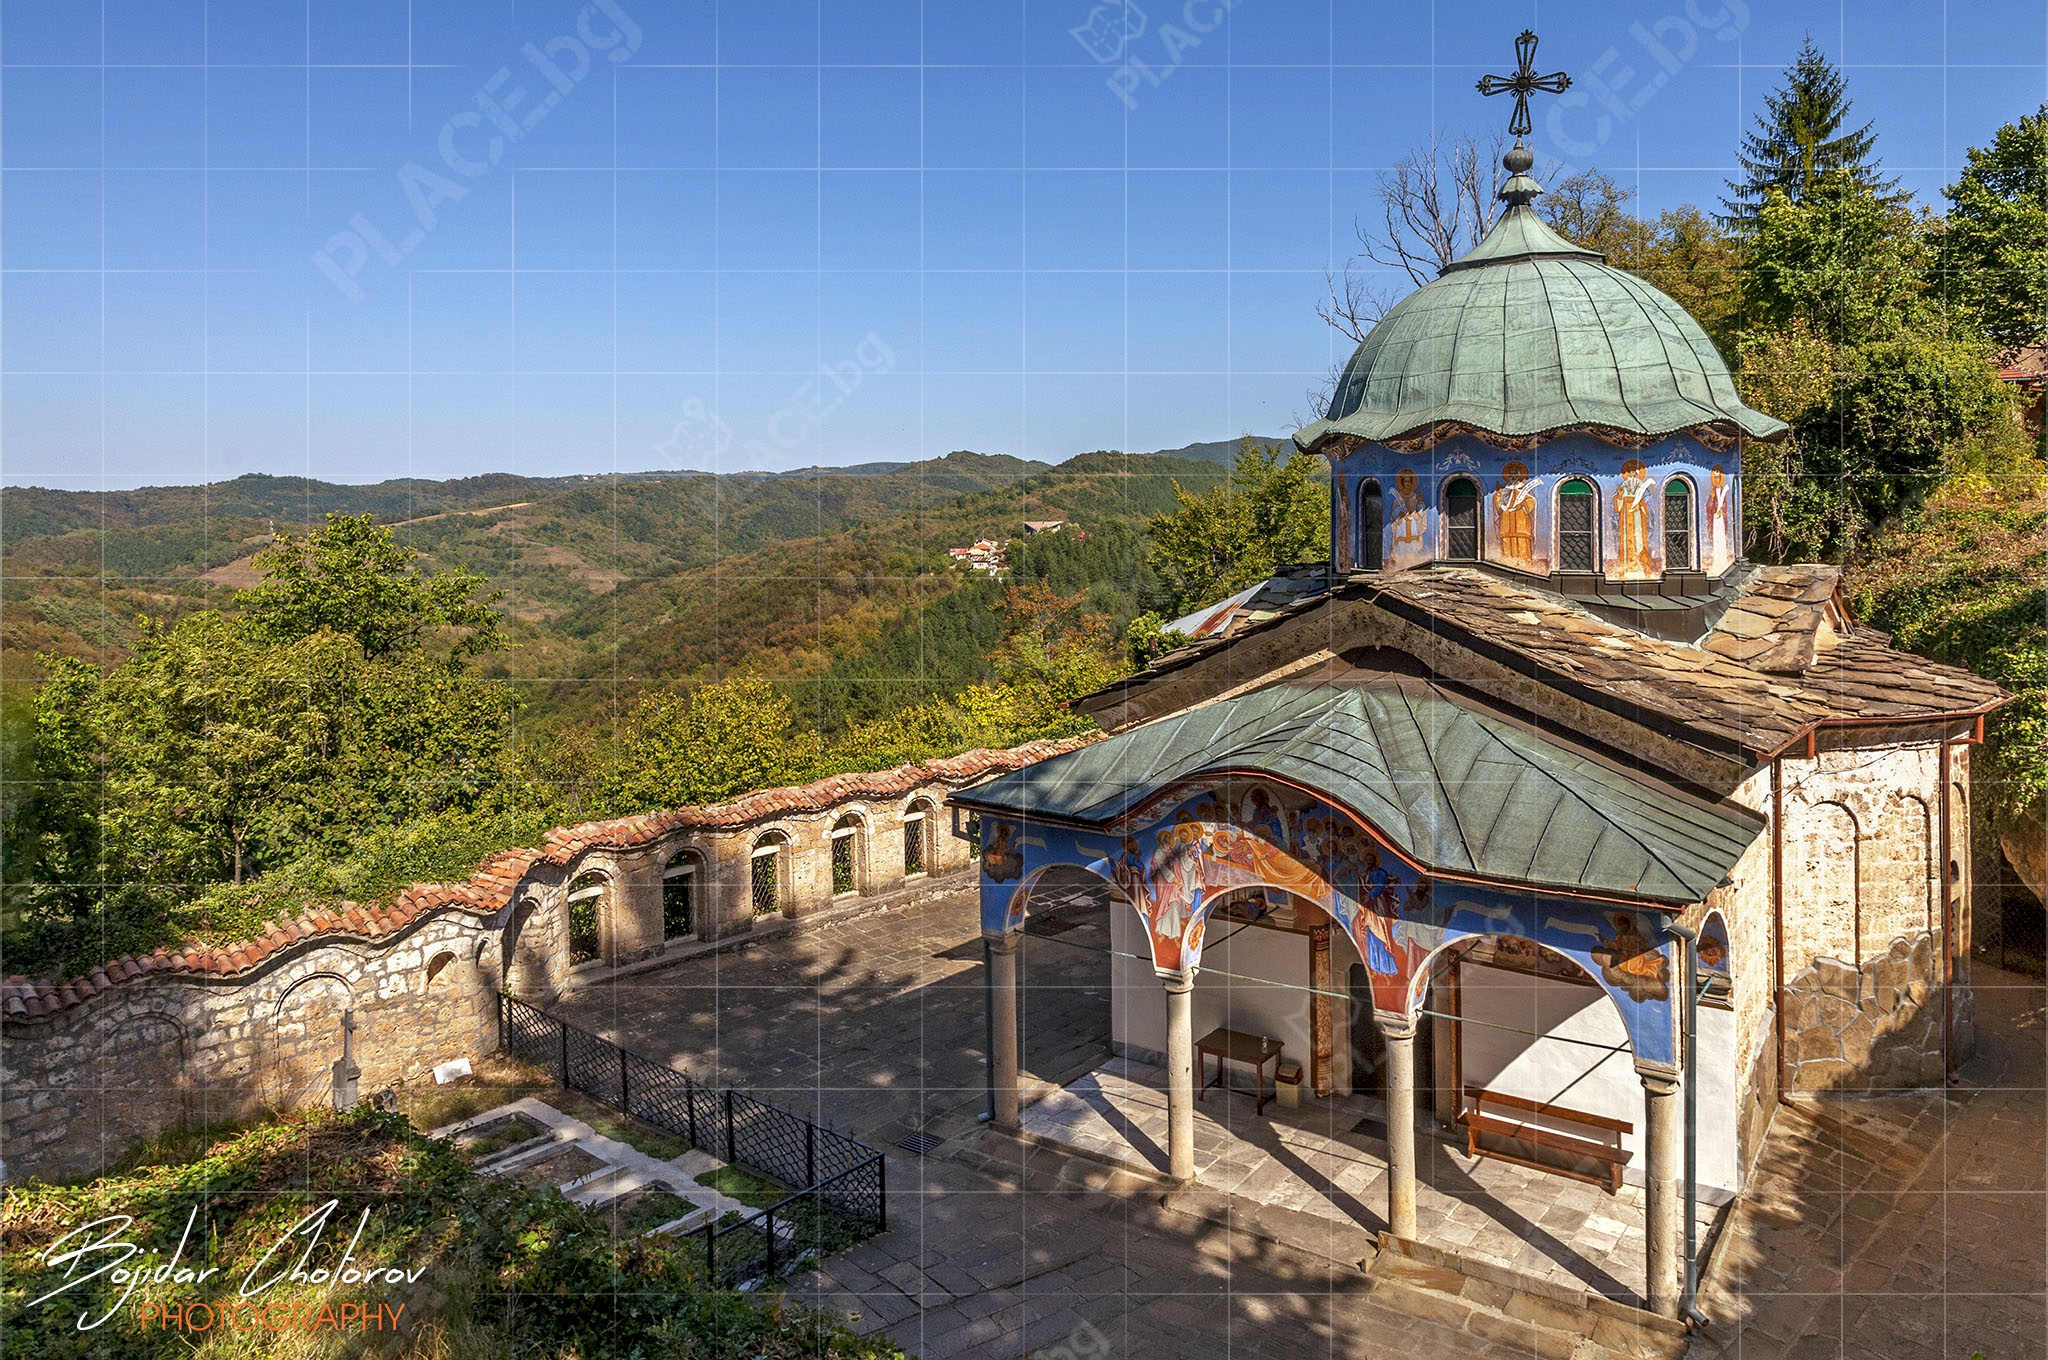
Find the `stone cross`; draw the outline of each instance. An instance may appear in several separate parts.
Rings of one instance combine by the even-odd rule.
[[[1532,131],[1528,102],[1529,94],[1536,91],[1561,93],[1571,85],[1570,77],[1562,72],[1539,76],[1534,73],[1533,62],[1538,42],[1537,34],[1526,29],[1515,40],[1519,68],[1512,77],[1485,75],[1477,83],[1477,90],[1485,96],[1507,93],[1515,94],[1515,107],[1508,132],[1519,139]]]
[[[358,1102],[358,1082],[362,1071],[353,1059],[353,1037],[358,1027],[351,1008],[345,1010],[342,1023],[344,1050],[341,1058],[334,1063],[332,1069],[333,1107],[338,1111],[346,1111],[354,1108]]]

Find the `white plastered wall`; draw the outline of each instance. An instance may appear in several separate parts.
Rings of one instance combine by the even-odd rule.
[[[1300,1063],[1306,1085],[1312,1069],[1310,938],[1305,934],[1211,919],[1191,1004],[1194,1039],[1219,1026],[1281,1040],[1283,1059]],[[1112,907],[1111,937],[1113,950],[1112,1041],[1114,1051],[1155,1062],[1166,1048],[1164,987],[1149,963],[1143,931],[1135,912],[1121,905]],[[1349,1008],[1342,994],[1356,951],[1342,931],[1332,930],[1331,952],[1333,1035],[1333,1076],[1338,1092],[1350,1091]],[[1229,1084],[1250,1087],[1251,1071],[1233,1063],[1225,1069]]]
[[[1634,1068],[1620,1014],[1605,992],[1596,987],[1539,977],[1520,971],[1466,963],[1460,973],[1461,1053],[1463,1084],[1629,1122],[1633,1130],[1621,1136],[1621,1145],[1633,1154],[1629,1167],[1640,1179],[1645,1134],[1643,1088]],[[1699,1015],[1699,1180],[1702,1185],[1731,1190],[1737,1187],[1735,1017],[1732,1011],[1703,1007]]]

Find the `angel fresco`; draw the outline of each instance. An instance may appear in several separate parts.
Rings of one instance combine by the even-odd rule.
[[[1634,917],[1626,913],[1617,913],[1611,919],[1616,932],[1612,938],[1602,937],[1599,945],[1588,952],[1600,968],[1603,981],[1639,1003],[1669,1000],[1668,963],[1663,950],[1640,933]]]
[[[1023,868],[1023,854],[1013,847],[1015,832],[1009,823],[997,822],[989,838],[982,848],[981,860],[983,872],[996,882],[1006,882],[1021,875]]]

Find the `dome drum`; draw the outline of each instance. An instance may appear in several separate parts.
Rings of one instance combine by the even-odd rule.
[[[1735,447],[1717,449],[1689,432],[1618,446],[1588,432],[1567,432],[1518,450],[1471,433],[1433,440],[1418,449],[1367,442],[1333,458],[1333,553],[1338,572],[1402,570],[1441,561],[1477,562],[1543,580],[1564,593],[1675,594],[1707,593],[1740,559],[1740,481]]]

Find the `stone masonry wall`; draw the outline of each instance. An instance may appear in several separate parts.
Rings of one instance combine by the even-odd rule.
[[[1788,980],[1786,1008],[1787,1084],[1797,1092],[1881,1092],[1940,1085],[1945,1081],[1944,1021],[1940,988],[1940,961],[1935,936],[1924,933],[1912,939],[1895,939],[1884,953],[1860,970],[1827,958]],[[1959,1013],[1967,1008],[1968,992],[1958,993]]]
[[[494,1049],[498,991],[545,1001],[611,968],[676,947],[744,935],[756,927],[750,861],[764,838],[779,837],[777,913],[795,919],[862,898],[908,900],[971,865],[968,843],[945,799],[961,787],[1080,745],[1073,738],[755,793],[735,802],[558,829],[538,849],[502,852],[487,859],[466,884],[414,885],[388,907],[339,903],[266,925],[255,940],[116,960],[80,979],[0,980],[0,1177],[58,1179],[94,1174],[141,1140],[165,1129],[331,1100],[331,1066],[342,1055],[343,1013],[353,1011],[360,1094],[416,1079],[437,1063]],[[597,904],[599,958],[578,965],[570,960],[569,885],[594,874],[604,886]],[[695,922],[683,939],[663,939],[663,871],[686,856],[696,865]],[[831,831],[852,818],[855,890],[833,895]],[[905,875],[905,829],[923,826],[925,871]]]
[[[1957,1060],[1970,1053],[1970,1000],[1967,982],[1969,817],[1966,795],[1968,750],[1940,742],[1857,745],[1846,741],[1806,758],[1784,760],[1784,864],[1785,1082],[1791,1092],[1880,1091],[1940,1084],[1945,1080],[1948,1033],[1942,978],[1944,891],[1951,894],[1957,929],[1957,980],[1952,996]],[[1950,821],[1950,864],[1940,862],[1943,815]]]

